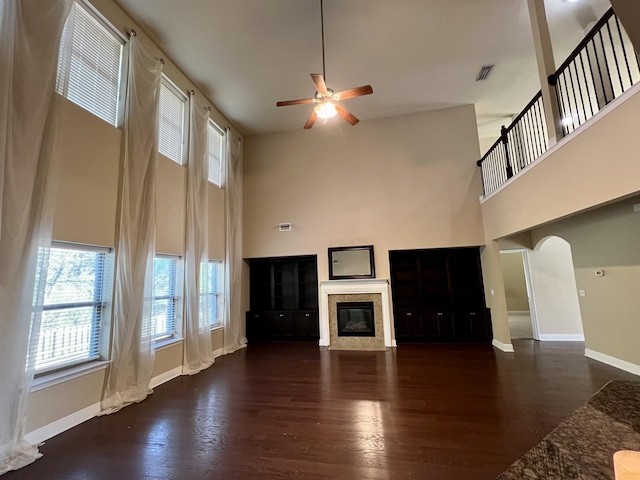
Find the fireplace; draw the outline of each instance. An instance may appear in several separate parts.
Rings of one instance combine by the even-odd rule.
[[[391,337],[391,328],[389,302],[389,282],[385,279],[346,279],[320,282],[320,338],[319,345],[334,350],[356,350],[383,351],[389,347],[396,347],[395,342]],[[343,323],[341,327],[339,316],[339,304],[341,312],[346,304],[348,313],[343,312]]]
[[[345,337],[375,337],[374,302],[337,302],[338,336]]]

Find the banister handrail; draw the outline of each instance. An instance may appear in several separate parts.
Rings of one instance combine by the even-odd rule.
[[[555,85],[555,80],[559,74],[568,68],[571,64],[581,53],[593,39],[615,14],[612,6],[605,13],[601,19],[597,21],[592,28],[583,39],[569,55],[565,61],[557,68],[554,74],[550,75],[549,80],[550,85]]]
[[[541,89],[515,118],[507,127],[502,127],[506,129],[507,133],[511,131],[517,124],[528,112],[538,101],[542,95]],[[501,135],[481,159],[477,161],[477,166],[480,167],[484,161],[494,148],[495,149],[502,141],[502,132]]]
[[[640,58],[613,9],[609,8],[590,30],[555,72],[547,78],[553,98],[547,99],[558,107],[556,122],[562,125],[562,136],[566,137],[589,120],[611,102],[640,81]],[[481,159],[476,162],[481,169],[484,195],[490,195],[545,153],[549,146],[549,137],[542,92],[538,92],[522,111],[508,126],[501,129],[501,135]]]

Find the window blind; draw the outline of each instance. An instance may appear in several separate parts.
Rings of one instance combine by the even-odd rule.
[[[184,151],[185,109],[187,97],[177,89],[163,76],[162,80],[160,96],[159,140],[158,152],[181,165],[184,165]]]
[[[178,320],[181,316],[180,292],[182,291],[182,269],[179,257],[169,256],[157,256],[154,260],[154,291],[153,310],[152,314],[155,322],[155,336],[156,340],[174,336],[176,332],[176,325]]]
[[[209,319],[211,326],[222,324],[223,315],[222,311],[223,305],[222,289],[223,281],[223,265],[221,260],[209,260],[209,266],[208,278],[209,284]]]
[[[62,38],[62,45],[58,62],[56,91],[70,100],[111,124],[117,127],[122,65],[123,40],[80,4],[75,3],[75,17],[70,16],[65,25]],[[70,41],[72,48],[67,48]]]
[[[107,259],[107,251],[98,249],[86,250],[70,247],[68,248],[50,248],[44,291],[42,319],[36,350],[35,365],[37,373],[58,369],[99,358],[100,325],[105,308],[105,278],[112,278],[112,264]]]
[[[223,143],[224,133],[216,126],[214,122],[210,120],[208,127],[208,180],[212,183],[218,186],[221,186],[221,163],[223,148]]]

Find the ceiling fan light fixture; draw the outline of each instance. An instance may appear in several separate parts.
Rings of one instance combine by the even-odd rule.
[[[326,119],[334,117],[338,114],[335,105],[330,101],[326,101],[317,105],[314,109],[315,113],[316,113],[318,118],[322,119]]]

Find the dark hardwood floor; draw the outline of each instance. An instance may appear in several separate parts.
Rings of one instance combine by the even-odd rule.
[[[612,378],[639,380],[634,376],[583,357],[583,344],[515,341],[516,354],[504,354],[489,346],[403,345],[393,352],[350,352],[322,351],[312,344],[288,344],[251,345],[247,350],[218,359],[215,366],[196,376],[178,378],[159,387],[147,400],[110,416],[95,418],[50,440],[40,449],[45,456],[27,468],[6,474],[6,480],[63,479],[67,480],[192,479],[379,479],[477,480],[494,478]]]

